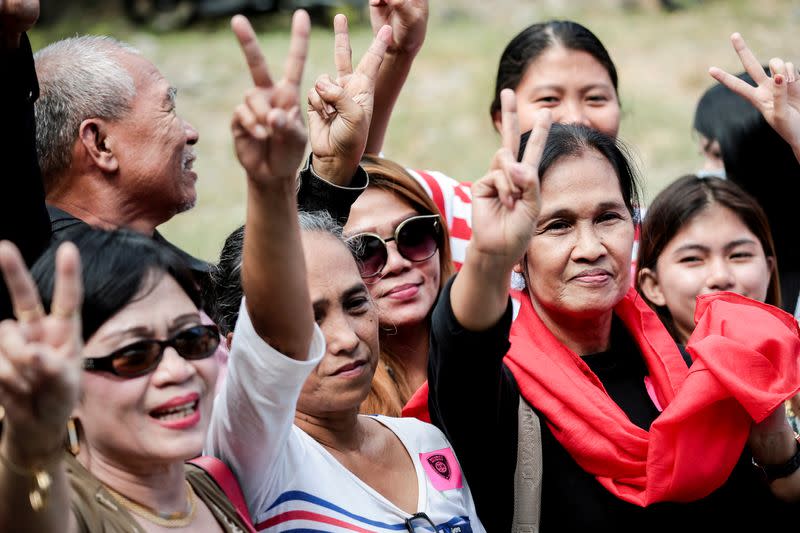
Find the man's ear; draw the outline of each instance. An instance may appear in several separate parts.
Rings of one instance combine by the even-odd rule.
[[[79,127],[79,141],[84,150],[87,155],[98,168],[107,173],[114,173],[118,171],[119,167],[119,162],[112,149],[113,143],[109,136],[108,126],[107,122],[101,119],[93,118],[84,120]]]
[[[660,307],[665,306],[666,304],[665,298],[658,281],[657,274],[649,268],[642,268],[638,275],[638,287],[641,293],[653,304]]]

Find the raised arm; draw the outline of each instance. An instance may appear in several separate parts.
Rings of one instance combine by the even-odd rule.
[[[293,17],[291,41],[283,78],[274,84],[250,22],[243,16],[233,17],[232,26],[246,59],[254,84],[234,113],[232,128],[236,153],[247,175],[247,212],[242,271],[242,284],[247,303],[247,311],[258,335],[274,348],[289,357],[302,360],[307,357],[314,324],[314,319],[309,297],[296,208],[295,177],[304,153],[307,137],[299,106],[300,85],[308,49],[310,22],[305,11],[297,11]]]
[[[216,398],[206,443],[206,451],[227,463],[236,475],[254,520],[274,498],[274,492],[294,469],[290,442],[297,399],[303,384],[324,350],[324,339],[315,324],[308,288],[295,197],[295,176],[305,150],[306,134],[299,108],[299,90],[308,44],[310,21],[305,11],[297,11],[293,17],[291,42],[283,80],[273,83],[251,26],[243,16],[233,17],[232,26],[246,58],[255,87],[247,91],[243,103],[235,110],[232,125],[236,153],[247,174],[248,193],[241,276],[245,299],[234,332],[226,379]]]
[[[58,251],[56,263],[56,280],[50,315],[45,315],[36,287],[18,250],[10,243],[6,241],[0,243],[0,264],[17,319],[0,322],[0,403],[5,409],[0,446],[0,531],[77,531],[77,522],[71,511],[67,475],[62,461],[66,422],[78,400],[80,389],[82,342],[80,320],[80,305],[82,298],[81,271],[77,249],[70,243],[63,243]]]
[[[39,0],[0,0],[0,71],[3,77],[0,83],[0,114],[3,118],[3,124],[0,128],[0,158],[3,162],[2,178],[1,182],[6,196],[15,200],[8,203],[0,213],[0,240],[9,240],[18,247],[26,263],[31,266],[50,241],[50,220],[46,210],[44,190],[37,160],[35,132],[34,103],[39,93],[31,47],[24,33],[32,27],[38,15]],[[10,318],[12,314],[9,297],[4,284],[0,280],[0,319]]]
[[[532,234],[540,211],[538,165],[552,121],[547,109],[538,113],[521,162],[516,162],[520,136],[517,117],[515,95],[511,89],[501,92],[503,146],[496,152],[488,174],[473,185],[473,232],[464,265],[453,283],[450,297],[454,316],[465,329],[473,331],[486,330],[498,322],[507,307],[509,286],[512,269],[522,258]]]
[[[716,80],[747,100],[763,115],[765,119],[792,148],[796,157],[800,162],[800,76],[794,64],[775,57],[768,62],[772,76],[767,76],[760,63],[739,33],[734,33],[731,37],[732,44],[744,68],[757,84],[755,87],[717,67],[710,67],[709,74]]]
[[[320,76],[308,94],[309,133],[313,157],[313,169],[320,176],[334,185],[348,187],[359,166],[359,162],[364,153],[374,109],[375,86],[378,73],[391,40],[392,30],[387,26],[382,26],[354,71],[346,16],[340,14],[334,18],[335,41],[334,45],[335,79],[327,75]]]
[[[366,143],[373,110],[374,89],[376,77],[391,37],[391,30],[387,25],[381,28],[370,47],[354,71],[352,65],[352,55],[346,18],[342,15],[337,15],[334,20],[335,37],[334,44],[334,60],[337,73],[335,80],[327,75],[320,76],[308,94],[308,112],[312,154],[309,165],[301,173],[297,201],[304,210],[326,210],[341,224],[345,223],[352,205],[367,186],[368,180],[367,174],[359,165]]]
[[[378,76],[375,92],[375,109],[365,152],[377,154],[381,152],[393,109],[411,69],[414,59],[422,46],[426,35],[429,11],[428,0],[370,0],[370,16],[373,29],[376,33],[384,25],[392,26],[393,38]]]

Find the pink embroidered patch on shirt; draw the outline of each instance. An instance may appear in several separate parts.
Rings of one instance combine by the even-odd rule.
[[[453,452],[451,448],[445,448],[437,451],[419,454],[422,465],[430,481],[435,489],[439,491],[443,491],[455,489],[459,489],[463,487],[462,474]]]

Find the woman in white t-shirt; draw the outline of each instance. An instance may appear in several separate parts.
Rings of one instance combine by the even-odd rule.
[[[437,428],[417,420],[358,415],[359,406],[368,393],[379,356],[378,314],[355,260],[329,215],[297,214],[294,181],[307,135],[297,112],[297,93],[285,88],[298,84],[308,38],[293,40],[285,79],[277,84],[257,82],[270,79],[251,28],[243,18],[233,21],[258,87],[251,92],[234,115],[233,128],[237,155],[251,182],[256,182],[271,208],[249,209],[247,231],[240,230],[229,237],[223,252],[232,268],[241,273],[241,286],[227,285],[225,291],[245,291],[232,337],[227,377],[215,402],[206,450],[225,461],[237,476],[257,529],[274,531],[438,531],[461,533],[485,531],[476,515],[471,494],[449,442]],[[388,31],[377,36],[370,52],[380,58],[385,51]]]

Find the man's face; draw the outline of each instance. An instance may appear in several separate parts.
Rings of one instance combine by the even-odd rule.
[[[176,214],[192,208],[196,200],[195,183],[198,177],[191,169],[195,157],[192,147],[198,140],[198,133],[191,125],[176,114],[175,105],[176,92],[154,65],[139,55],[120,53],[120,62],[130,73],[135,83],[136,93],[129,112],[122,118],[109,125],[109,147],[119,162],[119,186],[123,188],[130,201],[139,202],[164,222]]]

